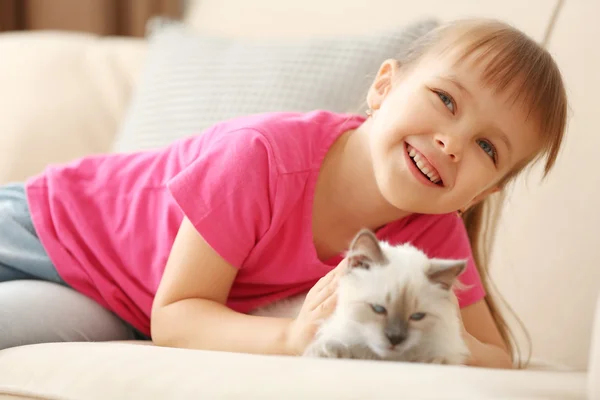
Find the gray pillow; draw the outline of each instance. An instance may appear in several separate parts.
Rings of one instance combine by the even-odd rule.
[[[396,30],[361,36],[315,37],[302,39],[268,40],[212,37],[188,31],[182,23],[172,23],[159,26],[150,33],[148,53],[139,83],[135,90],[126,116],[117,138],[114,150],[120,152],[149,149],[164,146],[179,138],[198,133],[219,121],[249,114],[280,111],[307,111],[322,109],[338,112],[362,112],[367,91],[380,65],[385,59],[397,57],[411,41],[438,25],[436,20],[422,20]]]

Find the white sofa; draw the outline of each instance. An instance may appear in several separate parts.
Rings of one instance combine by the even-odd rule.
[[[537,167],[512,187],[505,205],[493,252],[492,275],[501,292],[524,321],[532,336],[534,361],[528,370],[501,371],[475,368],[273,357],[160,348],[132,343],[68,343],[27,346],[0,351],[0,399],[172,399],[187,398],[226,399],[236,398],[413,399],[600,399],[600,274],[597,252],[600,244],[600,174],[594,164],[600,139],[596,126],[600,87],[600,47],[595,43],[600,34],[600,2],[591,0],[480,1],[308,0],[293,2],[270,0],[190,0],[185,22],[199,32],[237,37],[291,37],[339,33],[364,33],[430,16],[445,20],[466,16],[489,16],[509,21],[549,47],[564,73],[572,111],[565,146],[555,170],[543,184]],[[74,33],[36,32],[0,35],[0,183],[24,179],[51,162],[66,161],[85,154],[110,151],[145,59],[146,42],[138,39],[104,38]]]

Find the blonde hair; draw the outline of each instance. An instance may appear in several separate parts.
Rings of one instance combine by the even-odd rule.
[[[485,19],[472,19],[456,21],[436,28],[416,40],[398,60],[404,66],[412,67],[426,54],[437,51],[460,50],[457,62],[463,62],[468,58],[484,66],[483,81],[500,92],[510,91],[512,100],[525,107],[526,114],[535,118],[541,141],[541,145],[538,151],[512,169],[500,182],[500,188],[504,187],[527,166],[541,159],[545,159],[544,178],[554,165],[562,143],[567,117],[567,97],[560,71],[550,54],[541,46],[522,32],[500,21]],[[499,309],[497,300],[502,298],[497,291],[492,295],[492,285],[487,268],[492,243],[504,193],[501,191],[495,198],[490,197],[466,210],[462,216],[471,243],[474,259],[487,294],[485,299],[503,339],[509,347],[513,363],[521,368],[529,361],[523,362],[521,350],[516,338]],[[507,306],[514,316],[527,336],[529,348],[531,343],[524,326],[511,308]]]

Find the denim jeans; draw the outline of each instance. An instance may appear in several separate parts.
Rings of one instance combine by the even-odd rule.
[[[141,335],[127,323],[91,299],[72,289],[62,280],[37,236],[32,222],[23,183],[0,186],[0,349],[22,345],[49,342],[72,341],[99,341],[139,339]]]

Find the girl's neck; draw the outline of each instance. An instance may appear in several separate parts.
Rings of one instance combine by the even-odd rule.
[[[326,259],[346,249],[352,238],[361,228],[368,228],[374,231],[391,222],[402,218],[410,214],[391,205],[381,194],[376,183],[369,150],[368,131],[369,119],[357,129],[344,133],[333,144],[326,155],[321,168],[317,182],[313,207],[313,234],[320,259]]]

